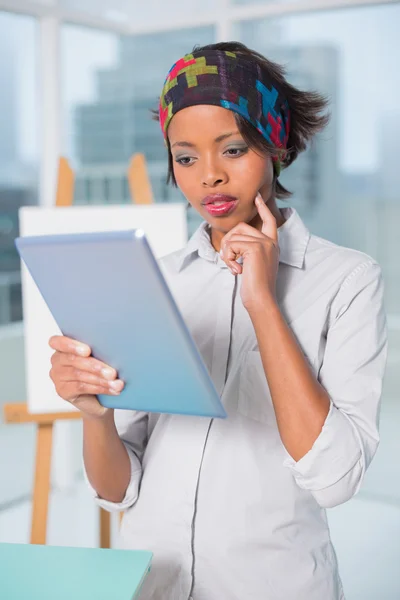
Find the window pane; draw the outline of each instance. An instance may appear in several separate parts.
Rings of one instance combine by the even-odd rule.
[[[37,81],[36,58],[37,32],[36,21],[32,18],[0,12],[0,457],[0,511],[22,499],[30,497],[34,464],[34,426],[26,425],[14,426],[2,424],[3,404],[24,401],[26,397],[24,363],[24,344],[22,318],[20,271],[20,261],[14,245],[14,239],[19,235],[18,211],[21,206],[36,203],[38,194],[38,144],[37,133],[38,107],[36,101],[36,87]]]
[[[18,208],[24,205],[37,203],[38,163],[36,86],[36,64],[35,60],[36,38],[36,27],[33,19],[0,12],[0,201],[0,326],[13,321],[20,321],[22,316],[20,273],[20,261],[13,242],[18,233]]]
[[[395,261],[400,249],[400,239],[392,224],[397,222],[400,177],[396,162],[395,146],[400,125],[400,111],[398,101],[400,90],[400,74],[397,57],[400,53],[396,24],[400,18],[400,5],[340,11],[257,21],[237,24],[234,36],[274,60],[286,64],[289,80],[297,86],[306,89],[315,89],[328,95],[331,101],[332,116],[329,128],[317,138],[313,148],[300,157],[281,178],[294,193],[294,203],[315,232],[338,243],[355,247],[371,254],[380,261],[385,269],[388,289],[388,311],[395,314],[399,306],[398,267]],[[355,34],[354,21],[360,25]]]
[[[371,522],[391,507],[400,509],[400,473],[396,457],[400,456],[400,405],[398,401],[400,357],[400,237],[399,233],[400,211],[400,170],[398,166],[397,147],[400,136],[400,71],[398,65],[400,50],[398,27],[400,20],[400,5],[393,5],[325,12],[237,24],[233,37],[240,40],[274,60],[286,64],[290,82],[301,88],[318,90],[330,96],[332,116],[330,127],[319,136],[313,147],[289,168],[281,179],[294,194],[290,204],[297,208],[312,231],[335,242],[364,251],[376,258],[383,268],[385,280],[386,308],[389,314],[389,356],[381,414],[381,445],[358,498],[366,500]],[[357,592],[344,589],[349,598],[370,598],[380,596],[397,597],[400,589],[388,591],[395,579],[390,576],[391,582],[380,581],[380,594],[360,587]],[[393,548],[399,533],[399,516],[395,530],[385,532],[389,549]]]
[[[202,17],[210,15],[215,8],[215,0],[175,0],[169,3],[158,0],[147,0],[144,2],[133,2],[130,0],[115,0],[112,2],[109,0],[59,0],[59,4],[66,10],[75,11],[102,17],[116,22],[125,23],[128,21],[135,27],[146,26],[173,25],[176,20],[182,21],[187,18],[188,22],[193,21],[193,16]]]
[[[75,202],[79,204],[94,203],[121,203],[130,202],[129,191],[126,182],[126,173],[130,157],[136,152],[143,152],[146,157],[156,202],[183,201],[180,191],[166,184],[167,166],[167,155],[159,125],[152,118],[151,109],[156,109],[159,95],[167,73],[174,61],[192,49],[194,45],[211,43],[214,38],[214,29],[210,27],[129,37],[121,37],[65,25],[62,35],[64,112],[65,134],[64,152],[71,157],[77,172],[77,181],[75,191]],[[193,230],[199,222],[197,215],[189,211],[189,230]]]
[[[258,5],[262,4],[266,5],[277,4],[292,4],[299,0],[230,0],[232,4],[238,6],[242,6],[247,5],[245,6],[254,5]]]

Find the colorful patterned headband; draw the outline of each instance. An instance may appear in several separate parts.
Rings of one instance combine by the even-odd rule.
[[[204,53],[196,52],[186,55],[174,64],[168,74],[160,97],[159,114],[161,126],[165,140],[167,139],[167,130],[173,116],[181,109],[195,105],[214,105],[226,108],[242,116],[255,127],[264,138],[278,150],[273,164],[278,177],[281,170],[281,159],[285,158],[290,124],[290,113],[287,101],[271,82],[267,80],[258,64],[232,52],[216,50],[209,50]]]

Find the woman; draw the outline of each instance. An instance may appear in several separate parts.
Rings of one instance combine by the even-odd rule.
[[[346,502],[357,492],[378,445],[378,415],[387,347],[381,268],[372,258],[360,252],[344,248],[310,234],[294,208],[279,209],[275,200],[289,195],[278,180],[281,168],[289,167],[315,133],[326,125],[325,100],[317,94],[299,91],[286,82],[282,68],[238,43],[222,43],[199,48],[176,63],[170,71],[161,94],[159,116],[169,155],[169,175],[204,221],[184,249],[164,258],[161,263],[168,282],[208,368],[229,416],[224,420],[106,410],[96,402],[98,393],[118,394],[124,386],[113,369],[90,357],[90,348],[61,336],[50,339],[54,351],[51,375],[59,395],[82,410],[84,426],[84,459],[87,476],[100,505],[110,511],[125,511],[121,529],[121,547],[153,550],[154,564],[140,597],[149,600],[339,600],[344,598],[324,509]]]

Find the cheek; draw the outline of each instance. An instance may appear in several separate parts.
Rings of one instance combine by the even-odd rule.
[[[187,195],[193,185],[193,177],[190,177],[190,174],[188,173],[189,169],[175,168],[174,166],[174,174],[177,185],[184,195]]]
[[[250,188],[257,188],[256,192],[262,187],[272,183],[273,177],[273,171],[270,158],[263,158],[253,154],[250,155],[245,157],[245,160],[232,161],[233,164],[231,173],[234,178],[243,185]]]
[[[182,169],[179,169],[179,165],[173,160],[171,160],[171,163],[172,169],[176,183],[177,183],[178,187],[181,187],[180,182],[182,179]]]

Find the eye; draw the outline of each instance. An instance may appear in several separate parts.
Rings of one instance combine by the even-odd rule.
[[[230,148],[226,150],[225,154],[226,154],[231,157],[237,157],[241,156],[247,152],[248,148],[246,147],[236,147],[234,148]]]
[[[190,157],[181,157],[175,159],[175,162],[183,166],[189,166],[194,163],[190,162],[194,160]]]

